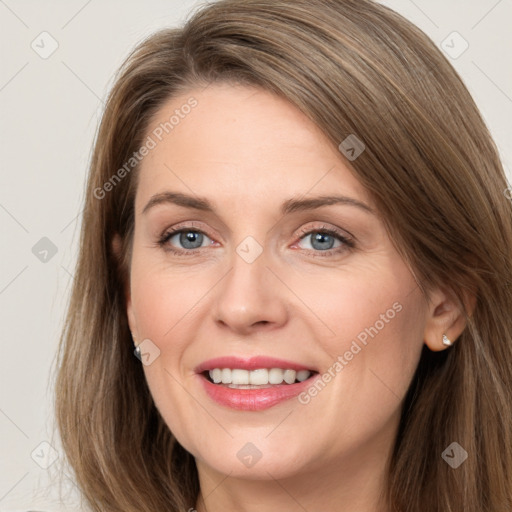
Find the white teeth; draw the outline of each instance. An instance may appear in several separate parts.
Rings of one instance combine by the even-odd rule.
[[[288,369],[284,371],[284,381],[289,384],[293,384],[295,381],[296,375],[296,371],[294,370],[288,370]]]
[[[210,370],[209,374],[211,379],[213,380],[213,382],[217,384],[222,382],[222,370],[218,368],[217,368],[213,370]]]
[[[301,370],[297,372],[296,379],[300,382],[301,382],[307,379],[311,374],[312,373],[307,370]]]
[[[248,372],[249,378],[249,383],[253,385],[263,385],[268,384],[268,375],[269,371],[266,369],[259,369]]]
[[[247,370],[239,369],[232,369],[231,372],[231,383],[234,384],[241,384],[245,385],[249,384],[249,373]]]
[[[247,388],[254,386],[273,384],[282,384],[284,382],[288,384],[293,384],[297,381],[301,382],[309,378],[312,372],[305,370],[296,371],[291,369],[284,370],[279,368],[263,369],[258,369],[250,371],[242,369],[216,368],[209,371],[209,375],[212,381],[217,384],[230,384],[243,387],[247,386]]]
[[[274,368],[269,371],[268,383],[273,384],[280,384],[282,383],[284,378],[283,372],[284,371],[278,368]]]
[[[227,384],[231,383],[231,369],[226,368],[221,370],[221,379],[222,383]]]

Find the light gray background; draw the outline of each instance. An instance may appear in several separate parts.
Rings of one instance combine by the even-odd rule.
[[[0,309],[2,317],[0,372],[0,511],[37,510],[69,512],[78,508],[73,484],[64,482],[70,493],[65,504],[59,504],[57,490],[58,461],[45,470],[35,462],[45,465],[52,461],[52,454],[62,457],[61,447],[52,437],[52,367],[74,270],[85,176],[94,134],[102,111],[102,104],[111,85],[113,73],[136,43],[157,29],[182,23],[193,8],[203,2],[160,0],[122,2],[118,0],[27,1],[0,0],[0,32],[1,44],[0,93],[1,123],[0,223],[2,240],[0,278]],[[404,15],[421,28],[439,45],[455,30],[470,44],[466,52],[451,61],[463,78],[480,108],[494,136],[511,182],[512,140],[509,120],[512,116],[512,68],[509,60],[512,48],[510,21],[512,17],[512,0],[388,0],[382,2]],[[33,254],[32,248],[43,237],[48,237],[57,248],[57,253],[44,263]],[[58,49],[45,60],[30,46],[38,44],[41,51],[50,47],[50,39],[40,40],[45,30],[58,42]],[[461,40],[447,39],[454,52],[460,48]]]

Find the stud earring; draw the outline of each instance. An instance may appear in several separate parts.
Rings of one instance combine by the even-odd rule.
[[[140,348],[136,343],[136,338],[133,333],[132,331],[131,333],[132,337],[135,348],[134,353],[140,360],[141,358],[141,353]]]
[[[447,346],[447,347],[452,345],[452,341],[444,334],[443,333],[442,341],[443,345]]]

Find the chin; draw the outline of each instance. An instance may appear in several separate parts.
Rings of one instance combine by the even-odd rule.
[[[284,479],[294,476],[301,472],[301,467],[289,460],[283,460],[283,457],[275,453],[270,457],[265,460],[264,456],[252,465],[246,465],[238,460],[236,456],[221,461],[218,457],[212,459],[202,460],[202,463],[208,465],[214,470],[222,474],[229,475],[230,478],[237,478],[249,480],[259,480]]]

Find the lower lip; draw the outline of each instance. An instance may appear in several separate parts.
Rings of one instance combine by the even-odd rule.
[[[319,373],[301,382],[290,384],[273,385],[272,387],[257,389],[240,389],[230,388],[210,382],[204,375],[198,374],[206,392],[211,399],[219,404],[233,409],[249,411],[258,411],[270,408],[280,403],[293,398],[297,396],[311,385],[319,375]]]

